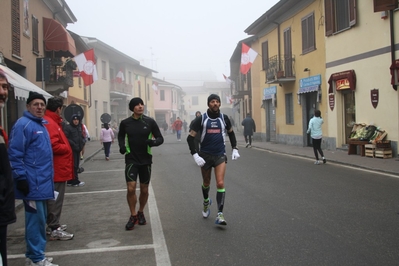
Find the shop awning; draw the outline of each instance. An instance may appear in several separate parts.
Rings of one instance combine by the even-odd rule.
[[[58,57],[64,56],[65,57],[74,57],[76,54],[76,49],[74,40],[65,28],[57,21],[53,19],[47,18],[43,18],[43,31],[45,51],[55,51]]]
[[[29,96],[29,91],[32,91],[37,92],[41,94],[47,99],[52,97],[52,95],[47,92],[43,90],[39,87],[32,83],[28,80],[18,74],[6,66],[0,65],[0,69],[6,74],[8,81],[14,88],[14,90],[15,98],[20,99],[27,99]]]
[[[320,86],[318,85],[314,85],[316,86],[302,87],[300,88],[298,92],[298,94],[313,92],[317,92],[318,91]]]

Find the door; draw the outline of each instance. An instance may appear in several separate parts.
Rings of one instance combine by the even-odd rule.
[[[356,122],[356,118],[355,99],[355,94],[353,91],[349,90],[343,90],[342,89],[344,105],[343,103],[344,110],[343,111],[344,117],[343,121],[344,125],[343,124],[344,132],[345,142],[347,145],[347,142],[350,136],[353,126]]]
[[[310,119],[314,116],[314,111],[318,108],[317,97],[317,92],[311,92],[309,93],[305,93],[306,115],[305,113],[305,115],[307,123],[307,127],[309,124]],[[309,133],[308,135],[307,133],[307,146],[312,146],[312,140]]]
[[[269,142],[277,142],[276,133],[276,119],[275,108],[272,103],[272,100],[266,100],[266,109],[265,107],[266,113],[266,141]]]

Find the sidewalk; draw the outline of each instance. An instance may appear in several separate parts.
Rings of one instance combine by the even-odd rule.
[[[350,166],[355,167],[371,170],[387,173],[399,176],[399,162],[397,157],[386,159],[366,157],[363,157],[359,155],[348,155],[347,151],[341,150],[337,150],[333,151],[329,150],[323,150],[327,163],[332,162]],[[304,147],[266,142],[252,141],[252,148],[258,148],[280,153],[287,154],[315,159],[313,149],[312,147]],[[240,147],[245,149],[245,141],[243,136],[240,133],[236,134],[238,144]]]

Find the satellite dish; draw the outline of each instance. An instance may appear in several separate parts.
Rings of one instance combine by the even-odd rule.
[[[80,116],[81,120],[82,120],[84,116],[84,112],[82,107],[76,104],[69,104],[64,110],[63,115],[66,121],[70,122],[71,116],[76,114],[76,115]]]
[[[107,113],[105,113],[101,115],[100,119],[102,123],[109,123],[111,120],[111,116]]]

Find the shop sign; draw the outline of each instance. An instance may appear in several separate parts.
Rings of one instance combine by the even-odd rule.
[[[379,99],[379,90],[377,89],[372,89],[370,92],[372,106],[375,108],[377,107]]]
[[[275,95],[277,92],[277,86],[272,86],[268,88],[264,88],[263,91],[263,100],[268,100],[272,99],[273,95]]]
[[[334,110],[335,102],[335,94],[329,94],[328,98],[329,100],[329,106],[332,112]]]
[[[340,79],[342,80],[337,80],[336,83],[336,88],[337,92],[339,90],[350,89],[350,83],[348,79]]]

